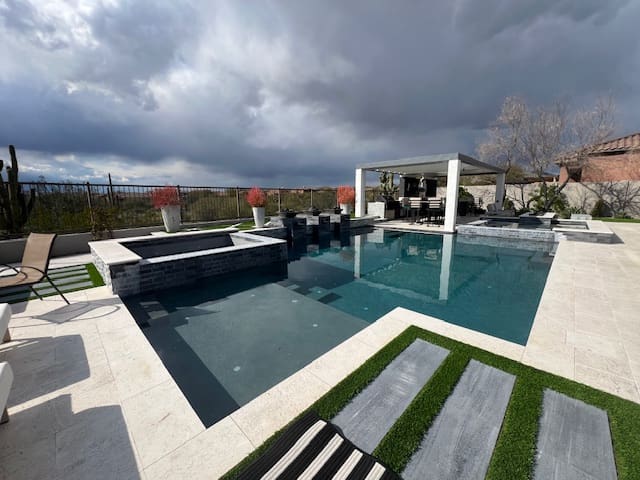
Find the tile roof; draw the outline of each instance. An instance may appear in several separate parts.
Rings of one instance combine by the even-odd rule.
[[[636,133],[610,140],[594,145],[586,151],[586,155],[591,156],[595,156],[602,154],[617,152],[625,152],[629,151],[640,150],[640,132]],[[559,155],[553,163],[560,164],[564,163],[568,166],[577,166],[577,151],[574,151]]]
[[[591,155],[599,153],[634,150],[640,149],[640,132],[639,132],[598,144],[594,145],[592,150],[590,152]]]

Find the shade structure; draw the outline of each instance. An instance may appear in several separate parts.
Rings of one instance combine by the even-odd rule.
[[[460,176],[469,175],[496,174],[496,202],[501,207],[504,192],[505,170],[499,167],[482,162],[470,156],[456,152],[452,153],[421,156],[360,164],[356,166],[356,216],[365,216],[365,175],[367,171],[392,173],[405,177],[447,177],[447,196],[444,231],[451,233],[455,232],[455,220],[457,212],[457,201]]]

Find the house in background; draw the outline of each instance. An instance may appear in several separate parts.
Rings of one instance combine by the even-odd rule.
[[[565,161],[565,165],[561,166],[559,182],[563,183],[569,176],[569,181],[586,182],[640,181],[640,132],[594,145],[583,162],[578,162],[577,158],[573,160]]]

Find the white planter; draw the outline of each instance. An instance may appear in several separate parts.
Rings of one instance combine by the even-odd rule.
[[[180,230],[181,222],[181,213],[179,205],[170,205],[161,207],[161,212],[166,231],[169,233],[176,232]]]
[[[342,213],[345,214],[351,214],[351,204],[340,204],[340,208],[342,209]]]
[[[252,207],[253,216],[255,225],[258,229],[264,227],[265,221],[265,208],[263,207]]]

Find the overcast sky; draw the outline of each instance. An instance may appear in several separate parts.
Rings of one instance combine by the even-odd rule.
[[[505,96],[519,94],[533,105],[567,97],[575,106],[593,101],[595,97],[611,93],[617,104],[618,134],[640,131],[640,0],[565,0],[319,1],[55,0],[0,0],[0,158],[8,159],[7,144],[17,145],[23,180],[36,178],[103,181],[109,171],[117,182],[204,185],[318,186],[352,182],[355,163],[455,151],[474,155],[477,142],[498,111]]]

